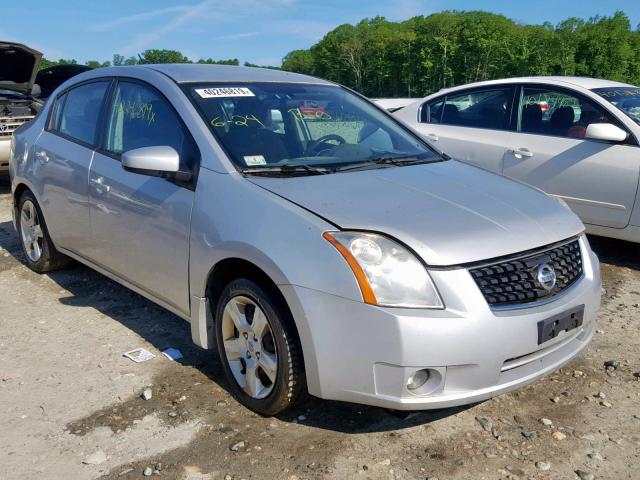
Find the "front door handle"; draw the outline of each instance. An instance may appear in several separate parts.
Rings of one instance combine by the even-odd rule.
[[[41,150],[36,150],[35,155],[36,159],[43,165],[49,162],[50,159],[46,152]]]
[[[526,148],[522,147],[523,148],[513,149],[509,151],[517,158],[528,158],[533,157],[533,152]]]
[[[437,142],[439,139],[438,135],[431,133],[425,135],[427,140],[434,141],[432,142]]]
[[[97,193],[101,195],[110,192],[110,186],[104,183],[104,177],[99,177],[95,178],[92,178],[90,181],[91,186],[95,189],[96,193]]]

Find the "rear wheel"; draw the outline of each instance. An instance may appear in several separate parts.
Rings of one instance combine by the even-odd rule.
[[[226,286],[217,304],[216,319],[216,338],[220,359],[232,393],[242,404],[262,415],[274,415],[294,405],[306,390],[302,359],[300,354],[299,343],[288,312],[277,298],[259,285],[247,279],[239,279],[233,281]]]
[[[70,259],[56,250],[50,238],[42,213],[34,196],[30,191],[25,191],[20,198],[18,208],[18,225],[22,248],[27,266],[38,273],[43,273],[61,268],[69,263]]]

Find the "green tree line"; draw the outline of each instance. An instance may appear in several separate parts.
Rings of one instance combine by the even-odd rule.
[[[322,77],[344,84],[370,97],[422,96],[446,87],[477,81],[516,76],[545,75],[574,75],[598,77],[640,85],[640,28],[633,29],[629,19],[622,11],[610,16],[599,16],[588,19],[570,18],[557,24],[529,25],[518,23],[504,16],[480,11],[444,11],[427,16],[418,16],[402,22],[391,22],[382,17],[363,20],[355,25],[344,24],[335,28],[309,49],[291,51],[283,60],[282,69]]]
[[[180,52],[175,50],[149,49],[135,56],[125,57],[119,54],[114,54],[111,61],[102,62],[94,60],[86,61],[84,65],[94,68],[114,66],[145,64],[176,63],[218,64],[227,65],[240,65],[239,60],[235,58],[231,59],[215,60],[211,58],[204,59],[200,59],[194,62],[189,59]],[[55,61],[44,58],[40,62],[39,69],[42,70],[56,65],[77,64],[80,63],[74,59],[60,59]],[[258,66],[249,63],[245,61],[245,66]]]

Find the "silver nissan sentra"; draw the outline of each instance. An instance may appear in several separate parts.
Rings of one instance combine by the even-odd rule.
[[[57,89],[36,118],[15,133],[10,164],[15,221],[27,265],[38,273],[60,268],[75,258],[189,321],[194,343],[217,351],[231,391],[246,407],[265,415],[275,414],[309,395],[404,410],[438,408],[480,401],[523,385],[555,370],[579,353],[592,338],[600,299],[600,270],[577,217],[564,206],[537,190],[448,158],[366,99],[340,85],[312,77],[267,69],[198,65],[149,65],[100,69],[78,75]]]

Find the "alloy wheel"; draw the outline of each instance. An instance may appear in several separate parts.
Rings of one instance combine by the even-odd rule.
[[[31,200],[26,200],[22,205],[20,213],[20,223],[21,237],[26,255],[34,263],[39,261],[42,255],[43,248],[44,236],[35,204]]]
[[[234,378],[246,394],[255,399],[265,398],[273,389],[276,379],[278,363],[278,356],[272,330],[266,315],[256,302],[245,296],[237,296],[230,299],[224,308],[221,326],[225,355]]]

